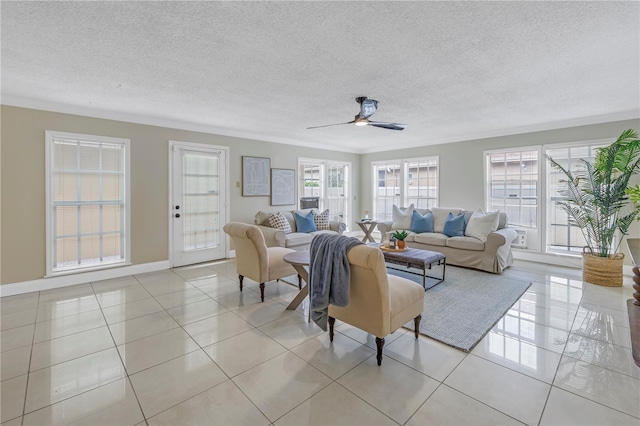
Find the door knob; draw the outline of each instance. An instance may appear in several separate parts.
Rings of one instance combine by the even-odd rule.
[[[178,218],[180,217],[180,214],[175,214],[175,217]]]

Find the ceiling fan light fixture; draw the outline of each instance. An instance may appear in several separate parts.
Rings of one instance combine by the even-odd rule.
[[[378,105],[378,101],[364,97],[356,97],[356,102],[360,104],[360,110],[359,114],[355,115],[354,120],[350,122],[308,127],[307,129],[313,129],[336,126],[339,125],[354,124],[361,127],[368,126],[400,131],[405,129],[406,125],[390,122],[370,121],[369,118],[376,112]]]

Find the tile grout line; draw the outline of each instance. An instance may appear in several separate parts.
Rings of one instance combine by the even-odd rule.
[[[139,399],[131,381],[131,376],[128,371],[123,360],[117,345],[109,327],[110,324],[107,323],[106,318],[104,314],[102,305],[101,305],[97,299],[97,297],[93,283],[90,282],[86,283],[90,286],[93,293],[93,296],[96,297],[96,300],[98,304],[98,308],[100,311],[104,320],[109,333],[112,339],[112,341],[125,371],[126,377],[129,382],[131,386],[137,401],[143,417],[146,423],[148,424],[147,418],[145,415],[143,410]],[[198,347],[199,348],[195,350],[170,359],[163,362],[159,364],[154,365],[144,369],[137,372],[133,374],[136,374],[154,367],[181,357],[188,354],[193,353],[199,350],[202,350],[207,357],[219,368],[221,372],[227,376],[227,379],[232,381],[235,384],[223,369],[218,366],[215,362],[206,352],[203,347],[200,346],[199,343],[194,340],[194,342]],[[156,296],[155,296],[148,292],[148,291],[144,285],[133,275],[130,276],[135,279],[138,283],[140,285],[145,289],[150,296],[149,299],[153,298],[162,308],[166,314],[170,316],[178,325],[179,326],[175,328],[181,328],[189,337],[189,338],[193,340],[193,339],[189,333],[183,328],[185,327],[178,322],[177,322],[164,306],[157,301]],[[49,404],[43,407],[41,407],[36,410],[34,410],[34,412],[45,408],[66,400],[83,394],[107,385],[116,381],[118,380],[114,380],[113,382],[110,382],[92,389],[82,392],[64,399],[52,404]],[[237,315],[227,308],[222,304],[209,295],[201,291],[198,287],[194,286],[193,285],[189,280],[177,274],[176,275],[186,282],[189,282],[193,287],[198,289],[201,292],[206,295],[209,299],[213,300],[217,303],[218,303],[230,312],[237,316]],[[166,408],[169,409],[184,402],[185,401],[203,393],[217,386],[217,385],[211,386],[213,387],[208,388],[203,391],[184,400],[179,402],[173,406]],[[254,329],[265,335],[265,337],[269,338],[269,339],[273,340],[270,336],[267,335],[252,324],[251,325]],[[25,414],[24,412],[26,404],[26,391],[27,389],[25,387],[25,401],[23,405],[23,418]],[[32,351],[33,349],[33,341],[35,337],[35,325],[38,323],[34,323],[34,333],[32,337]],[[273,357],[268,360],[264,361],[259,364],[258,365],[262,364],[280,355],[280,354]],[[85,355],[80,357],[74,358],[67,361],[70,361],[84,357]],[[264,325],[268,324],[271,322],[277,321],[279,319],[275,319],[277,320],[266,322],[268,323],[262,324]],[[159,334],[163,333],[161,331],[160,333],[156,333],[152,335],[153,336]],[[283,346],[283,347],[286,351],[290,351],[290,350]],[[247,397],[252,403],[254,402],[251,399]],[[134,340],[135,341],[143,339],[143,338],[138,339]],[[177,292],[170,292],[172,293],[176,293],[181,292],[179,291]],[[185,306],[189,304],[184,304],[186,305],[179,305],[181,306]],[[282,346],[281,344],[274,340],[274,342],[278,343]],[[140,299],[138,300],[143,300],[148,299],[146,298],[144,299]],[[212,317],[207,317],[209,318],[202,319],[205,320]],[[150,336],[145,336],[144,338],[145,338],[148,337],[152,337]],[[37,315],[37,307],[36,309],[36,317]],[[238,316],[240,319],[244,320],[244,319]],[[48,366],[50,367],[46,367],[44,368],[49,368],[53,366]],[[157,412],[154,416],[158,414],[161,414]],[[219,315],[220,314],[216,315],[213,315],[214,317]],[[245,372],[242,372],[237,375],[244,373]],[[30,371],[28,371],[28,374],[30,374]],[[193,323],[197,322],[199,321],[195,321]],[[118,306],[116,305],[111,305],[114,306]],[[72,333],[75,334],[79,334],[77,333]],[[53,339],[48,339],[51,340],[55,340]],[[98,352],[102,352],[103,351],[98,351]],[[217,272],[219,271],[215,271],[213,272]],[[169,294],[171,293],[167,293],[165,294]],[[192,303],[196,303],[198,302],[194,302]],[[67,336],[63,336],[61,337],[65,337]],[[176,272],[171,271],[174,273]],[[220,382],[218,385],[221,384]],[[207,299],[202,299],[205,300]],[[169,308],[172,309],[174,308]],[[70,316],[72,315],[67,315]],[[116,324],[118,323],[113,323]],[[184,324],[187,325],[189,324]],[[131,342],[126,342],[129,343]],[[124,342],[123,345],[125,344]],[[87,354],[90,355],[92,354]],[[59,364],[54,364],[57,365]],[[256,366],[252,367],[253,368]],[[235,377],[238,375],[234,376]],[[162,410],[165,411],[167,410]]]
[[[166,309],[163,305],[159,304],[169,316],[177,323],[179,328],[181,328],[190,339],[192,339],[199,349],[197,349],[187,354],[191,353],[201,350],[207,357],[227,378],[227,379],[222,382],[215,385],[193,395],[184,400],[180,401],[173,405],[172,405],[161,411],[148,418],[144,415],[144,411],[143,414],[144,419],[145,417],[145,422],[146,422],[148,426],[148,419],[149,419],[158,415],[172,408],[183,403],[188,400],[196,397],[226,382],[227,381],[231,381],[236,387],[237,388],[244,394],[242,391],[227,373],[213,360],[202,346],[185,330],[183,325],[182,325],[177,321],[175,319]],[[199,288],[192,284],[191,283],[188,279],[184,278],[178,274],[173,271],[170,271],[173,273],[181,279],[191,284],[192,286],[200,291],[208,297],[227,309],[229,313],[231,313],[238,317],[244,321],[245,320],[241,318],[234,313],[225,306],[219,302],[209,295],[203,292]],[[150,367],[140,371],[144,371],[172,360],[175,359],[179,358],[182,356],[187,355],[185,354],[184,354],[164,362]],[[267,416],[261,411],[249,397],[245,395],[250,402],[260,411],[267,420],[269,420]],[[209,317],[204,319],[190,323],[185,325],[193,324],[193,323],[206,320],[213,317],[211,317]],[[257,330],[257,329],[258,328],[249,323],[253,328],[246,331]],[[212,316],[214,317],[220,315],[222,314],[220,314]],[[155,300],[155,296],[152,295],[152,296]],[[232,336],[228,338],[235,337],[233,336]],[[139,373],[140,372],[136,372],[135,374]],[[242,372],[237,375],[244,373]],[[274,356],[273,358],[269,358],[271,359],[275,358]],[[181,306],[185,306],[187,305],[183,305]],[[222,340],[226,340],[228,339],[224,339]],[[219,271],[214,271],[217,272]],[[169,294],[171,293],[166,293]],[[205,300],[207,299],[202,299]],[[226,313],[228,312],[223,312]],[[133,389],[133,384],[132,387]]]
[[[102,305],[98,302],[99,307],[100,305],[100,311],[107,326],[107,329],[114,345],[114,348],[119,358],[124,370],[126,380],[129,384],[133,392],[141,414],[146,424],[148,425],[139,398],[135,389],[131,381],[129,373],[123,360],[120,352],[117,347],[115,340],[106,318],[104,314]],[[97,300],[95,289],[92,283],[90,283],[93,293]],[[139,282],[132,274],[132,277]]]
[[[618,412],[631,417],[640,419],[640,418],[633,415],[627,413],[618,409],[604,404],[598,401],[591,399],[568,390],[562,388],[554,384],[560,367],[560,363],[556,370],[550,391],[544,406],[542,414],[540,420],[541,421],[543,415],[546,408],[546,405],[550,396],[550,392],[554,387],[561,391],[564,391],[571,394],[588,401]],[[633,379],[637,379],[632,376],[627,375],[610,369],[606,367],[599,366],[590,362],[580,360],[569,355],[565,355],[566,349],[568,345],[570,336],[573,331],[573,327],[577,319],[578,312],[577,310],[572,323],[571,330],[569,330],[566,343],[561,354],[561,360],[565,356],[574,360],[599,367],[609,371],[613,371],[619,374],[625,375]],[[586,286],[584,285],[586,284],[583,280],[582,288],[582,292],[579,307],[582,307],[582,301],[585,291]],[[588,338],[590,336],[582,336]]]
[[[181,325],[168,311],[164,306],[157,301],[156,296],[152,295],[150,296],[161,306],[165,313],[171,317],[179,326],[175,328],[180,328],[196,345],[199,348],[187,353],[163,362],[159,364],[154,365],[147,368],[139,371],[133,374],[136,374],[173,360],[181,357],[198,351],[202,351],[207,358],[226,376],[228,380],[232,381],[235,384],[224,370],[215,362],[198,342],[188,333],[186,329],[184,329],[184,325],[189,325],[187,324]],[[208,388],[183,400],[182,400],[171,406],[157,413],[152,416],[147,418],[147,417],[142,410],[143,416],[148,426],[148,421],[149,419],[158,415],[178,405],[183,403],[188,400],[204,393],[212,389],[225,382],[226,380],[222,382]],[[191,285],[210,299],[214,301],[227,309],[228,312],[232,312],[222,304],[206,293],[205,293],[197,287],[191,283],[191,281],[181,276],[170,269],[171,273],[175,274],[178,277]],[[217,314],[207,318],[202,319],[201,321],[220,315],[221,314]],[[146,287],[140,282],[140,283],[146,291]],[[189,324],[195,323],[199,321],[195,321]],[[187,304],[180,306],[186,306]],[[132,388],[134,388],[133,385],[132,383]],[[249,399],[252,403],[254,402]],[[135,279],[139,282],[137,278]],[[170,292],[170,294],[175,292]],[[192,303],[197,303],[196,301]],[[169,309],[174,309],[173,307]],[[181,292],[179,291],[174,293]]]
[[[596,401],[594,401],[588,398],[586,398],[580,395],[574,394],[572,392],[566,391],[581,398],[591,402],[594,402],[604,407],[617,411],[626,415],[629,415],[629,414],[623,412],[607,406]],[[554,380],[553,380],[551,385],[549,393],[547,394],[547,398],[544,405],[541,416],[543,415],[546,408],[546,406],[550,396],[550,392],[554,386],[553,383],[553,381],[555,381],[555,379],[558,373],[559,367],[559,365],[556,369],[554,376]],[[33,350],[33,347],[35,339],[35,330],[37,323],[34,323],[34,329],[32,337],[31,350],[29,365],[31,362],[31,358]],[[561,357],[564,356],[571,357],[569,358],[576,359],[569,355],[565,355],[566,350],[568,343],[568,338],[566,343],[565,341],[565,343],[564,348],[562,352],[561,354],[560,352]],[[446,387],[447,385],[442,382],[441,381],[434,391],[425,401],[425,402],[433,395],[440,386],[444,384]],[[470,354],[471,353],[469,353],[465,355],[465,356],[452,371],[452,372],[455,371],[455,370],[464,359],[466,359],[466,356]],[[104,313],[100,304],[98,304],[101,311],[101,313],[106,323],[106,318],[104,317]],[[573,324],[576,322],[577,316],[577,310],[576,313],[574,316],[572,324],[572,328],[573,328]],[[23,416],[25,415],[24,412],[26,405],[26,395],[25,397],[25,402],[23,405]],[[211,299],[219,303],[216,299],[209,295],[203,292],[206,295]],[[232,381],[237,388],[237,386],[233,380],[227,374],[227,378],[227,379]],[[244,319],[239,317],[236,313],[230,310],[228,312],[232,313],[239,318],[244,320]],[[186,329],[185,331],[184,328],[185,327],[179,323],[178,322],[178,326],[184,330],[185,332],[186,333]],[[200,349],[204,350],[204,348],[197,342],[195,342]],[[128,379],[130,376],[125,367],[125,371]],[[198,395],[211,389],[217,385],[214,386],[204,391],[199,393]],[[91,283],[89,284],[91,285],[95,297],[95,289]],[[293,353],[292,348],[291,349],[285,348],[287,351]],[[258,327],[254,326],[251,323],[252,329],[258,329]],[[164,311],[168,314],[167,310],[161,305],[160,305]],[[568,337],[572,332],[572,330],[570,330],[566,333],[568,333]],[[180,276],[180,278],[185,280],[186,282],[190,282],[189,280],[185,279]],[[115,341],[112,334],[110,334],[114,343],[115,344]],[[142,286],[146,291],[146,286],[145,288],[143,284],[138,281]],[[365,344],[363,344],[359,342],[358,343],[366,347],[369,347]],[[155,301],[155,297],[154,295],[150,295],[151,297],[149,298],[153,298]],[[337,378],[336,380],[332,380],[332,383],[337,383]],[[495,408],[487,405],[487,406],[495,410],[496,410]],[[40,294],[38,294],[38,302],[40,298]],[[269,324],[270,322],[274,322],[272,321],[271,321],[264,324],[263,325]],[[187,333],[188,336],[193,339],[189,333]],[[202,321],[206,320],[208,318],[203,319],[198,321]],[[198,322],[196,321],[193,322],[188,324],[191,324]],[[361,363],[357,365],[359,365],[363,362],[368,358],[365,359],[365,360],[361,361]],[[218,315],[214,315],[214,317],[220,315],[222,314],[216,314]],[[354,368],[358,367],[356,366],[349,370],[350,371]],[[121,357],[119,353],[119,355],[122,363],[122,359]],[[223,372],[225,371],[221,369],[224,374],[226,375],[226,373]],[[28,372],[29,376],[31,372],[29,370]],[[192,398],[197,395],[195,395],[189,398],[188,399]],[[108,326],[111,325],[107,323],[106,325]],[[311,397],[307,398],[307,400],[313,396],[313,394]],[[485,405],[486,405],[480,401],[479,402],[481,403]],[[292,410],[299,406],[299,405],[295,407]],[[109,328],[109,332],[111,333],[111,331]],[[584,337],[588,337],[589,339],[589,335]],[[304,342],[300,344],[304,344],[306,342]],[[115,346],[117,351],[117,344],[116,346]],[[296,345],[294,348],[298,346],[300,345]],[[606,367],[602,367],[600,368],[605,368],[606,370]],[[450,374],[446,376],[448,377],[451,373],[448,373]],[[514,370],[512,371],[519,372],[515,370]],[[356,395],[357,397],[361,399],[361,398]],[[636,417],[631,415],[629,416],[634,417]],[[194,288],[199,288],[194,286]],[[37,309],[36,311],[36,316],[37,314]],[[345,335],[345,336],[350,338],[350,337]],[[341,386],[343,386],[339,384],[339,383],[337,384]],[[455,390],[458,392],[461,392],[457,390]],[[144,411],[143,413],[143,418],[144,416]],[[625,374],[623,373],[618,373],[621,374]],[[188,325],[186,323],[185,326]],[[606,342],[604,343],[608,343],[610,342]],[[295,353],[293,354],[297,356]],[[390,357],[394,359],[396,358]],[[216,362],[212,360],[214,363]],[[401,361],[395,360],[399,362]],[[610,371],[614,371],[616,370],[612,370]],[[527,376],[531,378],[533,377]],[[533,378],[536,380],[539,380],[537,379]],[[135,390],[134,388],[134,392],[135,394]],[[314,395],[318,393],[316,391],[316,393]],[[139,401],[138,399],[138,402],[140,405]],[[416,414],[414,412],[414,414],[412,416]],[[225,305],[220,304],[223,306]],[[477,355],[473,355],[476,356],[477,358]],[[475,401],[475,398],[471,398],[474,399]],[[203,291],[201,290],[200,290],[201,292]],[[271,338],[268,336],[267,336],[267,337]],[[330,385],[329,383],[328,387]],[[143,300],[145,299],[140,299]],[[184,306],[186,305],[181,305]],[[171,316],[170,313],[169,315]],[[175,317],[174,320],[175,322]],[[273,320],[276,321],[278,320]],[[273,340],[272,337],[271,339]],[[52,340],[54,339],[49,339]],[[351,339],[354,340],[356,339]],[[499,365],[501,364],[496,364]],[[241,374],[243,373],[238,373]],[[519,373],[522,374],[524,373]],[[28,389],[28,384],[27,387]],[[560,389],[562,388],[557,388]],[[136,397],[137,399],[137,394]],[[46,407],[41,407],[44,408]],[[542,416],[540,419],[541,420]],[[146,417],[145,420],[146,422]],[[547,282],[546,284],[548,284]],[[38,293],[40,293],[39,291]],[[160,312],[159,310],[158,312]],[[139,316],[138,318],[140,318]],[[211,318],[210,316],[209,318]],[[157,332],[156,334],[158,334]],[[597,340],[596,338],[595,340]],[[535,346],[537,346],[536,344]],[[489,361],[488,359],[487,361]],[[404,365],[406,365],[405,363]],[[411,366],[410,368],[412,368]],[[346,372],[345,374],[347,374]],[[324,387],[323,389],[325,389]],[[319,390],[318,392],[320,392]],[[350,390],[349,392],[351,392]],[[183,400],[182,402],[184,402]],[[499,411],[498,409],[497,411]],[[134,277],[135,279],[135,276]],[[157,300],[156,301],[157,303]],[[177,324],[177,321],[176,322]],[[124,366],[124,363],[123,364]],[[30,368],[30,365],[29,366]],[[446,378],[445,379],[446,381]],[[252,402],[253,404],[253,401]],[[423,403],[424,405],[424,402]]]
[[[522,375],[529,378],[539,381],[545,384],[548,384],[534,377],[529,376],[516,370],[510,368],[495,362],[478,356],[479,355],[472,354],[472,351],[470,351],[465,353],[465,356],[461,360],[451,371],[440,384],[433,393],[434,394],[441,385],[445,386],[466,396],[498,412],[519,422],[524,424],[524,423],[510,415],[482,401],[481,401],[474,397],[458,389],[456,389],[444,383],[446,380],[460,365],[465,360],[470,356],[474,356],[475,357],[492,363],[500,367],[505,368],[509,370]],[[518,303],[526,292],[515,301],[514,305]],[[549,394],[547,394],[547,400],[553,385],[549,384]],[[540,416],[542,417],[546,403],[546,399]],[[508,310],[500,319],[499,321],[505,317],[508,313]],[[431,395],[421,406],[431,397]],[[510,338],[510,336],[505,336],[506,338]],[[513,340],[519,340],[514,338]],[[538,347],[537,345],[531,345]],[[533,283],[530,285],[530,288]],[[543,349],[545,348],[540,348]],[[549,351],[552,352],[554,351]]]
[[[30,352],[28,365],[26,375],[27,375],[24,394],[24,399],[22,413],[21,422],[21,426],[24,422],[24,418],[26,414],[26,408],[27,400],[29,385],[29,381],[31,374],[30,370],[33,354],[34,343],[36,330],[36,324],[34,321],[34,327],[32,337],[31,349]],[[40,296],[40,291],[38,291],[37,301],[36,308],[36,312],[34,320],[35,322],[37,319],[37,315],[39,306]]]

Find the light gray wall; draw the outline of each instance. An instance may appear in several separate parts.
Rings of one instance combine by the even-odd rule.
[[[439,155],[439,205],[445,207],[458,207],[468,209],[484,208],[484,163],[483,152],[487,150],[602,139],[615,140],[624,130],[632,128],[640,131],[640,120],[628,120],[615,122],[545,131],[437,145],[367,154],[361,155],[360,184],[362,189],[372,188],[371,161]],[[361,210],[373,210],[372,190],[364,190],[361,195]],[[636,222],[631,229],[630,236],[640,237],[640,223]],[[625,263],[630,264],[626,245],[623,243],[622,249],[626,257]]]
[[[168,184],[169,174],[168,141],[173,140],[226,146],[230,148],[229,166],[230,170],[230,220],[252,223],[257,210],[291,209],[296,206],[270,207],[270,197],[242,197],[241,189],[234,184],[241,181],[241,159],[243,155],[270,157],[272,167],[297,169],[298,157],[346,161],[352,162],[355,175],[359,174],[359,155],[316,149],[196,132],[7,106],[0,108],[1,120],[1,200],[0,225],[2,230],[0,270],[0,282],[4,284],[39,279],[45,275],[45,130],[126,138],[131,140],[131,256],[134,264],[168,260],[168,209],[169,197]],[[353,187],[354,194],[360,192],[357,179]]]
[[[290,206],[270,207],[268,197],[243,197],[235,182],[241,182],[241,159],[243,155],[269,157],[273,168],[297,168],[298,157],[352,162],[353,169],[353,193],[357,197],[352,206],[355,219],[372,205],[370,162],[376,160],[440,155],[440,205],[475,209],[484,205],[483,150],[605,138],[613,140],[626,128],[640,129],[640,119],[548,131],[360,155],[203,133],[7,106],[1,107],[1,166],[0,183],[1,187],[0,224],[2,238],[0,244],[0,283],[5,284],[42,278],[45,273],[45,190],[44,131],[50,130],[127,138],[131,140],[131,199],[132,260],[135,265],[168,259],[168,140],[230,146],[230,220],[252,223],[257,210],[276,210],[294,208]],[[640,236],[640,223],[634,223],[632,236]]]

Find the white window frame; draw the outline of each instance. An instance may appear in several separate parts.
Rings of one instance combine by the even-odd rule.
[[[544,155],[543,174],[544,199],[545,203],[544,222],[544,233],[542,233],[542,240],[541,251],[544,253],[563,256],[576,257],[580,257],[581,253],[576,252],[555,250],[549,250],[549,237],[551,216],[553,205],[549,191],[550,179],[548,179],[551,167],[546,157],[548,151],[556,149],[584,147],[598,145],[608,145],[612,143],[610,139],[598,139],[591,140],[552,144],[542,145],[542,151]]]
[[[394,164],[398,165],[401,172],[399,176],[399,188],[400,192],[399,197],[400,207],[407,207],[408,198],[409,170],[409,163],[425,161],[431,161],[435,160],[437,171],[436,169],[435,190],[436,194],[435,198],[429,197],[426,198],[435,200],[433,208],[439,206],[439,197],[440,169],[439,156],[426,156],[375,161],[371,161],[372,197],[372,206],[373,218],[377,220],[382,220],[379,216],[381,213],[377,211],[377,200],[381,197],[377,197],[378,181],[377,165]]]
[[[543,217],[542,206],[544,203],[542,196],[543,192],[542,163],[546,161],[542,153],[542,145],[532,146],[513,148],[488,150],[484,151],[484,198],[485,210],[489,211],[493,208],[490,207],[491,201],[490,161],[490,156],[493,154],[521,153],[527,151],[536,151],[538,157],[537,172],[538,178],[536,190],[536,222],[534,226],[520,225],[513,225],[514,227],[524,229],[540,229],[542,225],[542,215]]]
[[[575,258],[580,256],[578,252],[548,250],[551,215],[554,203],[551,199],[553,194],[549,194],[549,189],[550,181],[549,177],[550,165],[546,157],[549,150],[600,145],[607,145],[611,143],[611,139],[598,139],[594,140],[589,140],[557,143],[501,149],[489,150],[484,151],[484,189],[485,209],[489,209],[490,191],[489,173],[488,169],[489,165],[489,154],[528,151],[538,150],[538,184],[537,191],[538,195],[537,214],[537,237],[533,245],[538,248],[525,249],[524,251],[556,256],[563,256]],[[529,227],[518,225],[510,225],[517,229],[530,229]],[[531,238],[528,234],[527,238]]]
[[[131,179],[130,166],[130,139],[54,131],[46,130],[45,135],[45,156],[46,232],[46,277],[67,275],[131,265],[131,253],[130,244],[131,240],[130,223],[130,213],[131,209],[130,196],[130,183]],[[52,167],[51,163],[53,156],[52,151],[55,139],[69,139],[89,142],[115,144],[120,144],[124,146],[124,217],[124,254],[122,262],[80,267],[54,271],[53,246],[56,242],[54,235],[57,224],[53,223]]]

